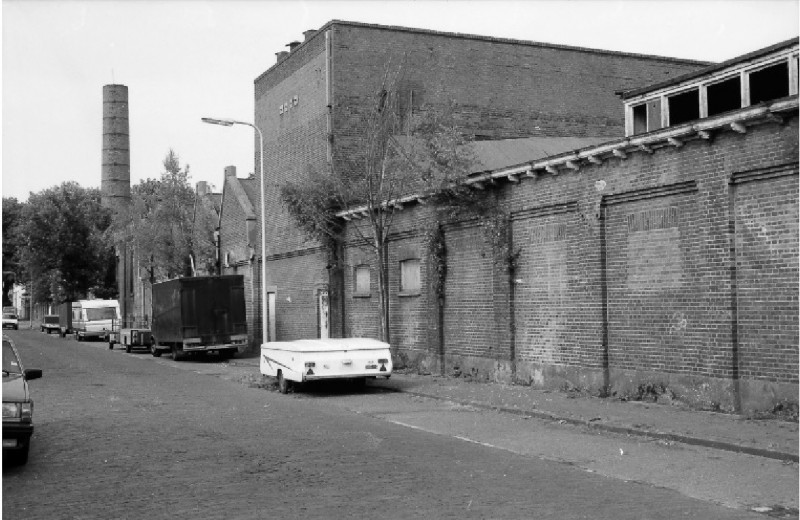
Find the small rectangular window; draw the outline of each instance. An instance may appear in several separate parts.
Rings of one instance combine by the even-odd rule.
[[[688,91],[668,97],[669,117],[669,125],[672,126],[697,119],[699,118],[699,89],[693,89]]]
[[[645,133],[647,132],[647,104],[642,104],[632,107],[633,123],[633,134],[635,135]]]
[[[400,262],[400,293],[406,295],[419,294],[421,289],[420,274],[420,259],[409,259],[404,261]]]
[[[709,117],[729,111],[741,108],[741,81],[739,75],[729,79],[716,83],[707,86],[707,104]]]
[[[788,62],[785,61],[750,73],[749,76],[750,104],[753,105],[763,102],[784,97],[789,95],[789,77]]]
[[[370,292],[371,274],[369,265],[360,265],[355,267],[354,274],[354,296],[369,296]]]

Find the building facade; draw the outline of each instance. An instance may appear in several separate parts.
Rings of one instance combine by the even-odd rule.
[[[782,403],[798,401],[798,154],[797,39],[668,82],[621,94],[628,114],[655,99],[692,94],[736,76],[746,87],[759,72],[773,74],[773,94],[754,103],[745,87],[740,90],[739,104],[713,115],[698,107],[703,116],[684,121],[665,118],[659,128],[476,175],[466,181],[482,190],[506,223],[498,242],[495,228],[478,218],[440,223],[430,205],[405,203],[390,248],[392,342],[411,363],[432,371],[468,373],[478,377],[552,387],[579,388],[610,395],[633,396],[656,391],[706,409],[767,410]],[[376,334],[375,286],[364,290],[377,266],[355,247],[351,236],[346,255],[345,303],[345,335]],[[426,235],[437,226],[441,229],[447,267],[442,281]],[[714,104],[713,89],[696,102]],[[404,276],[415,283],[411,292],[404,285]],[[407,276],[408,261],[419,273]],[[443,281],[442,295],[431,290]]]
[[[696,70],[708,64],[692,61],[414,29],[332,21],[318,30],[306,31],[304,41],[290,43],[290,51],[278,53],[278,62],[255,80],[255,123],[264,133],[265,199],[267,250],[264,255],[267,267],[268,300],[275,303],[269,310],[278,340],[342,335],[345,327],[342,271],[331,267],[328,251],[296,229],[279,198],[281,183],[307,170],[340,171],[347,167],[347,159],[360,151],[364,139],[362,121],[380,93],[383,76],[397,73],[401,117],[455,101],[463,126],[480,140],[528,137],[614,137],[624,133],[624,117],[614,92],[660,81]]]
[[[337,336],[378,336],[377,267],[373,256],[358,247],[356,214],[341,214],[346,236],[335,254],[304,236],[290,219],[279,198],[280,183],[309,169],[338,172],[363,141],[361,125],[368,106],[380,92],[380,78],[396,63],[403,63],[398,88],[401,115],[456,101],[462,123],[476,136],[476,147],[490,168],[479,168],[464,182],[482,193],[490,213],[443,221],[436,209],[411,196],[389,209],[398,212],[388,249],[390,340],[399,362],[427,371],[466,373],[478,378],[630,396],[657,391],[706,409],[760,410],[798,399],[798,226],[797,39],[717,64],[334,21],[279,54],[277,63],[255,80],[255,121],[265,135],[266,296],[272,340]]]

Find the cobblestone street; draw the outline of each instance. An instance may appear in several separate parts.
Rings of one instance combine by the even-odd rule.
[[[263,518],[281,516],[305,518],[362,518],[374,515],[389,518],[765,518],[753,512],[728,508],[661,487],[604,476],[567,464],[442,434],[400,420],[388,421],[381,416],[423,410],[427,406],[411,397],[368,388],[363,394],[345,388],[285,396],[242,379],[246,369],[209,360],[176,363],[167,357],[155,359],[145,352],[126,354],[98,342],[82,343],[29,331],[10,333],[28,367],[43,368],[44,378],[30,383],[35,401],[35,431],[29,464],[23,467],[3,467],[3,518]],[[495,411],[462,415],[472,421],[498,421]]]

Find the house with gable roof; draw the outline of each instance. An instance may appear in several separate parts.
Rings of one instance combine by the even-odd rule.
[[[246,309],[249,345],[251,352],[257,352],[261,344],[261,315],[260,244],[260,182],[253,176],[246,178],[237,178],[235,166],[227,166],[224,171],[224,176],[219,217],[218,250],[220,265],[220,275],[240,274],[244,277]]]

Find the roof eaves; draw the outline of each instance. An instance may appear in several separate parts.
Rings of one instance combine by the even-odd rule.
[[[555,175],[559,173],[558,168],[564,167],[577,172],[585,162],[592,164],[599,164],[610,158],[626,159],[631,153],[645,153],[652,154],[656,149],[669,146],[679,148],[688,140],[709,139],[712,132],[730,130],[742,133],[747,131],[747,125],[774,122],[781,122],[784,114],[798,112],[798,95],[793,95],[782,99],[745,108],[735,112],[698,120],[637,136],[618,139],[530,162],[526,162],[463,180],[464,184],[483,189],[486,184],[493,184],[498,180],[506,179],[511,182],[518,183],[520,175],[536,178],[539,173],[547,172]],[[351,209],[338,212],[336,216],[345,220],[359,219],[369,215],[369,210],[365,205]],[[422,202],[431,194],[419,193],[386,202],[380,206],[384,208],[415,201]]]

